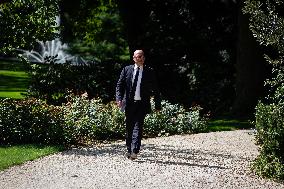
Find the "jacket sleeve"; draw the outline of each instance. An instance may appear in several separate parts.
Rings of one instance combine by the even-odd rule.
[[[116,86],[116,101],[122,101],[124,96],[126,84],[126,72],[125,68],[123,68],[120,75],[119,79]]]

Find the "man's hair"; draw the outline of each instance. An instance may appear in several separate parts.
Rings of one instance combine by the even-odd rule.
[[[143,55],[144,57],[144,51],[140,49],[137,50],[136,51],[135,49],[134,54],[139,53]]]

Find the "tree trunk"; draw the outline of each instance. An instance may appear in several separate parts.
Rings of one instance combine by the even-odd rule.
[[[234,116],[239,117],[250,117],[253,113],[258,100],[264,95],[264,81],[267,75],[265,71],[267,68],[264,57],[259,45],[258,45],[249,28],[249,21],[248,16],[243,14],[241,9],[243,6],[243,1],[245,0],[240,0],[239,6],[238,19],[238,27],[239,31],[238,34],[237,51],[236,74],[236,97],[232,108],[232,112]]]
[[[149,8],[148,10],[146,3],[148,3],[144,0],[119,0],[117,1],[120,14],[121,17],[125,26],[129,47],[131,59],[132,59],[132,54],[135,49],[137,49],[144,48],[142,39],[145,33],[146,29],[146,23],[149,16],[148,12]]]

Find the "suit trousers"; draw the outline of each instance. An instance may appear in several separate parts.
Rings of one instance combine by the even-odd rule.
[[[127,151],[130,153],[139,153],[141,145],[142,134],[144,121],[146,114],[141,101],[134,101],[127,105],[127,106],[125,110],[126,122],[126,141]]]

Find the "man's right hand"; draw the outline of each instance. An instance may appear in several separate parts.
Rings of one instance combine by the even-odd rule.
[[[122,101],[116,101],[118,107],[121,108],[122,106]]]

